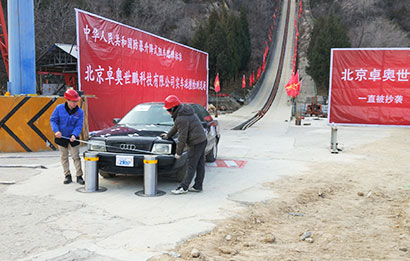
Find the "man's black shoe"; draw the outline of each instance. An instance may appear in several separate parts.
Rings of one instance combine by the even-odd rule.
[[[86,184],[85,183],[82,177],[83,176],[78,176],[77,179],[77,183],[81,184],[82,185]]]
[[[72,179],[71,175],[66,175],[63,183],[66,184],[68,184],[72,182]]]
[[[202,192],[202,189],[198,189],[193,186],[194,187],[189,188],[188,191],[191,192]]]

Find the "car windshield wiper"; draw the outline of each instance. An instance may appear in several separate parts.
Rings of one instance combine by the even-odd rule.
[[[124,123],[120,124],[116,124],[119,126],[131,127],[140,126],[149,125],[166,126],[171,126],[174,124],[166,123]]]
[[[119,124],[121,123],[117,124],[117,126],[131,127],[135,124],[123,123]]]
[[[166,123],[153,123],[153,125],[166,126],[171,126],[174,124]]]
[[[117,125],[128,126],[126,127],[132,126],[147,125],[149,124],[145,123],[121,123],[123,124],[119,124]]]

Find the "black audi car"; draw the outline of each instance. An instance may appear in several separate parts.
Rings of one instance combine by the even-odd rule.
[[[114,177],[115,175],[122,174],[142,175],[144,172],[144,155],[150,154],[157,155],[158,162],[157,167],[158,175],[175,175],[179,181],[185,176],[187,154],[185,149],[180,159],[176,160],[174,156],[176,148],[177,134],[171,139],[161,139],[160,134],[168,132],[173,125],[173,120],[171,116],[163,107],[164,103],[144,103],[136,106],[121,119],[114,119],[116,126],[91,133],[88,146],[88,151],[97,152],[99,157],[98,168],[100,175],[106,178]],[[216,161],[218,149],[218,144],[220,137],[220,129],[218,121],[213,119],[206,109],[202,105],[196,104],[189,104],[193,108],[203,125],[207,138],[208,143],[205,151],[206,155],[206,161],[211,162]]]

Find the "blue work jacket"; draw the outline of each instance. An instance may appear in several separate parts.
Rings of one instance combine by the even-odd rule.
[[[55,133],[59,131],[61,132],[63,137],[67,137],[68,139],[62,138],[63,139],[55,138],[55,142],[59,145],[67,147],[69,140],[67,140],[73,135],[78,139],[81,132],[82,131],[84,114],[82,109],[77,106],[74,109],[70,110],[67,103],[57,105],[55,109],[50,118],[50,124],[53,131]],[[71,143],[71,145],[74,146],[78,145],[80,143],[77,141]]]

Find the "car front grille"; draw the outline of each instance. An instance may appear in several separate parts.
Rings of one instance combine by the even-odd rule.
[[[107,149],[108,152],[121,153],[143,153],[143,151],[150,151],[151,147],[151,144],[138,144],[127,142],[116,142],[108,144]]]

